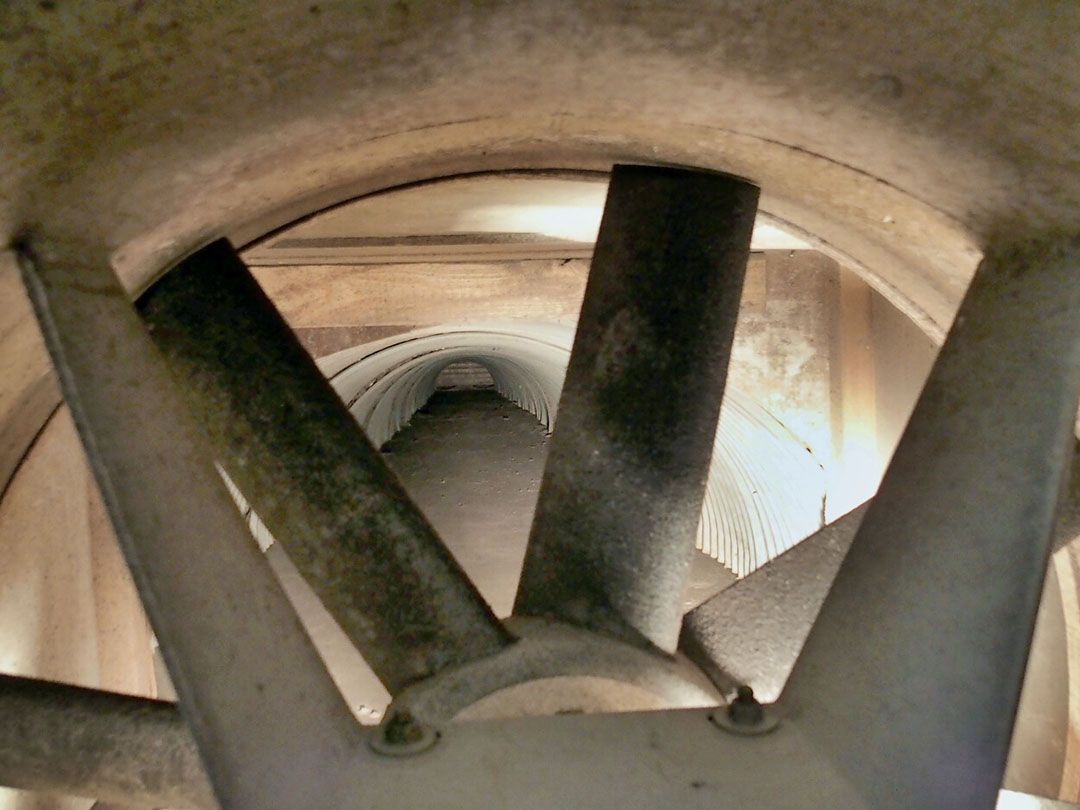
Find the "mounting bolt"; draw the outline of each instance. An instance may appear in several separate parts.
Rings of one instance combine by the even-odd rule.
[[[432,728],[420,722],[408,710],[397,710],[391,712],[378,731],[369,738],[370,747],[379,754],[390,756],[411,756],[430,749],[439,739],[439,733]]]
[[[406,711],[392,713],[383,729],[383,740],[390,745],[408,745],[418,743],[423,737],[423,731],[412,715]]]
[[[737,690],[736,696],[728,705],[725,711],[711,714],[709,718],[714,725],[728,732],[746,736],[765,734],[775,729],[779,722],[779,718],[755,698],[752,688],[746,685],[740,685]]]
[[[746,685],[738,686],[736,698],[728,706],[727,710],[728,716],[732,723],[742,726],[754,726],[763,722],[765,714],[763,706],[756,699],[752,688]]]

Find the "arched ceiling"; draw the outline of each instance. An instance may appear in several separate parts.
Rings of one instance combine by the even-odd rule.
[[[821,5],[807,2],[563,3],[300,2],[163,5],[92,0],[80,4],[7,4],[0,12],[0,229],[6,241],[29,230],[56,250],[93,251],[114,262],[131,289],[141,288],[160,269],[212,236],[227,233],[243,241],[333,202],[402,183],[471,171],[531,167],[605,169],[614,160],[692,164],[734,171],[763,184],[765,209],[852,260],[934,331],[946,325],[983,245],[1000,235],[1015,238],[1050,228],[1076,229],[1080,202],[1075,146],[1079,8],[1067,0],[1022,5],[979,2],[947,15],[932,2]]]
[[[532,413],[550,429],[557,419],[557,408],[574,335],[573,326],[518,321],[490,324],[447,325],[405,334],[338,352],[320,361],[320,366],[377,447],[389,440],[432,395],[439,372],[449,364],[466,359],[486,365],[500,394]],[[807,450],[805,440],[796,437],[751,397],[731,388],[726,391],[714,445],[713,457],[698,535],[698,547],[741,577],[759,567],[820,527],[824,510],[826,477],[821,465]]]

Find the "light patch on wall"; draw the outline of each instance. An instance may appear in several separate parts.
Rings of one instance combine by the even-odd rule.
[[[508,255],[538,257],[568,255],[576,250],[586,257],[595,243],[605,202],[608,184],[606,175],[597,173],[565,176],[519,173],[471,176],[427,183],[361,198],[329,209],[275,234],[245,251],[245,260],[252,265],[276,264],[290,261],[310,264],[408,261],[458,255],[474,256],[479,250],[490,258]],[[758,214],[751,243],[751,250],[805,250],[811,246],[764,212]],[[718,231],[728,223],[716,222]],[[492,239],[514,235],[516,239]]]
[[[599,226],[601,205],[566,206],[562,205],[499,205],[485,207],[465,212],[461,225],[464,230],[488,231],[522,233],[534,233],[577,242],[595,242]]]
[[[996,810],[1054,810],[1054,808],[1064,808],[1074,806],[1038,797],[1028,794],[1007,790],[1000,791]]]
[[[598,197],[593,201],[583,201],[579,204],[566,205],[544,204],[493,205],[464,211],[455,227],[461,231],[523,233],[539,234],[574,242],[595,243],[598,234],[604,200],[603,194],[590,187],[582,197]],[[809,245],[769,219],[767,215],[758,217],[754,227],[751,243],[751,250],[794,250],[809,249]]]

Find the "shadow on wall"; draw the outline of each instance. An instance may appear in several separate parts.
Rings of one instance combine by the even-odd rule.
[[[439,375],[448,365],[469,361],[486,367],[499,394],[535,416],[549,431],[553,428],[574,334],[572,326],[551,323],[515,322],[422,329],[343,350],[318,361],[320,367],[375,445],[382,447],[433,395]],[[757,402],[729,386],[722,406],[697,542],[699,548],[740,576],[748,574],[822,526],[826,484],[822,467],[799,439]],[[247,510],[251,528],[265,549],[273,539],[255,515]]]

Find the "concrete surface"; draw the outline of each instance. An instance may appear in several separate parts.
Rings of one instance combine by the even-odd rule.
[[[693,164],[727,169],[762,182],[766,210],[851,257],[941,327],[947,320],[985,242],[996,237],[1019,238],[1047,228],[1076,228],[1080,199],[1074,162],[1079,9],[1067,0],[1005,5],[987,0],[942,11],[940,4],[779,2],[593,3],[364,3],[308,2],[205,4],[184,8],[99,1],[77,4],[7,4],[2,15],[0,138],[0,232],[6,238],[32,227],[115,259],[129,285],[140,288],[162,266],[215,233],[255,236],[327,204],[402,183],[479,170],[533,167],[602,169],[612,158]]]

